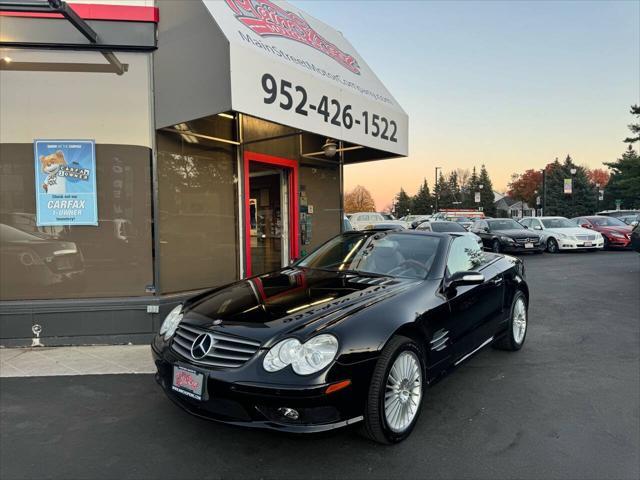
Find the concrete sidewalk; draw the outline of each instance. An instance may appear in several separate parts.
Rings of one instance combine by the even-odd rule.
[[[74,375],[103,374],[126,374],[149,373],[155,372],[149,345],[118,345],[116,346],[82,346],[58,347],[4,348],[0,348],[0,377],[20,377]]]

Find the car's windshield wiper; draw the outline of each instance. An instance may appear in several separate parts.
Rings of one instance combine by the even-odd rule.
[[[364,271],[348,269],[342,269],[344,270],[340,270],[337,272],[356,275],[363,276],[379,278],[386,277],[390,277],[389,275],[373,272]]]

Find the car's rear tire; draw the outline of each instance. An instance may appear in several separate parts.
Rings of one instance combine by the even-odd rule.
[[[391,338],[383,350],[377,362],[371,381],[365,410],[363,432],[367,437],[379,443],[388,444],[398,443],[408,437],[414,427],[419,416],[425,385],[425,369],[424,354],[418,345],[412,339],[398,335]]]
[[[555,238],[552,237],[547,240],[547,251],[550,253],[558,253],[559,249],[558,243],[557,242]]]
[[[603,245],[603,250],[610,250],[611,248],[610,243],[606,236],[603,235],[604,244]]]
[[[495,253],[500,253],[501,249],[501,245],[499,240],[498,239],[494,239],[492,243],[492,251]]]
[[[517,351],[523,346],[525,340],[528,327],[528,308],[526,296],[521,290],[516,290],[512,302],[506,334],[492,345],[496,348],[502,350]]]

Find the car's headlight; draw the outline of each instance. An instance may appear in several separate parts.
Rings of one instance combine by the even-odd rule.
[[[178,305],[168,313],[160,328],[159,333],[161,335],[163,335],[165,340],[168,340],[174,335],[177,328],[183,317],[182,310],[182,305]]]
[[[514,243],[514,240],[512,238],[504,236],[500,236],[500,240],[507,243]]]
[[[265,356],[263,362],[263,366],[266,371],[271,372],[278,371],[291,364],[294,372],[300,375],[308,375],[319,371],[326,367],[336,356],[338,349],[338,341],[333,335],[327,334],[322,334],[312,338],[303,344],[298,340],[294,338],[285,339],[273,346]]]

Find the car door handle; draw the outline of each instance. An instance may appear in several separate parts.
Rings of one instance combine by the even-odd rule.
[[[494,285],[498,286],[502,284],[503,280],[501,277],[497,277],[493,279],[492,278],[491,283]]]

